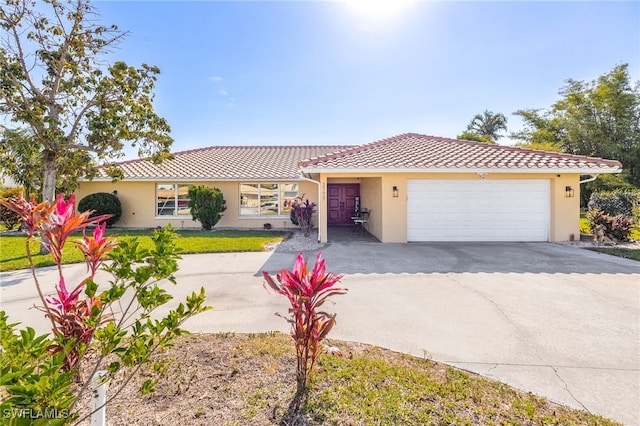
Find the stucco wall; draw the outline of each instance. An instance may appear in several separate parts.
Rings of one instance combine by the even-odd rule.
[[[481,179],[477,173],[377,173],[357,176],[361,185],[362,206],[374,205],[369,231],[383,242],[402,243],[407,243],[407,179]],[[550,241],[564,241],[569,240],[571,233],[579,239],[579,210],[580,188],[578,174],[545,174],[523,173],[487,173],[484,179],[548,179],[550,183]],[[319,177],[326,192],[326,183],[338,183],[354,176],[346,173],[334,174],[326,173]],[[571,186],[574,190],[574,197],[569,198],[565,197],[565,186]],[[326,214],[326,200],[324,196],[320,203],[321,214],[324,218]],[[326,223],[321,223],[321,230],[322,238],[326,241],[327,230]],[[394,199],[392,190],[393,186],[398,186],[399,196]]]
[[[326,241],[327,232],[326,219],[326,183],[360,183],[362,206],[372,210],[368,230],[377,238],[384,242],[405,243],[407,239],[407,179],[481,179],[476,173],[433,173],[429,174],[413,173],[380,173],[357,176],[342,173],[316,175],[311,178],[321,180],[321,193],[318,197],[316,184],[308,181],[299,181],[299,193],[318,205],[321,238]],[[177,218],[156,218],[156,182],[123,181],[115,183],[95,182],[82,182],[76,192],[77,201],[92,193],[117,191],[123,208],[123,215],[116,226],[138,228],[164,226],[169,223],[176,228],[199,228],[200,224],[188,216]],[[580,195],[579,174],[544,174],[488,173],[484,179],[548,179],[550,183],[550,241],[567,241],[572,234],[579,239],[579,203]],[[228,208],[216,227],[246,228],[261,228],[265,222],[271,223],[274,228],[293,227],[288,217],[267,217],[251,218],[241,217],[239,213],[240,196],[239,192],[240,182],[196,182],[200,184],[221,188]],[[574,190],[574,197],[569,198],[565,197],[565,186],[571,186]],[[394,199],[392,190],[393,186],[398,186],[399,196]],[[318,215],[313,221],[318,225]]]
[[[382,195],[381,190],[382,186],[380,177],[372,177],[370,178],[362,178],[360,181],[360,186],[361,204],[363,209],[368,209],[371,211],[366,229],[366,230],[381,241],[383,238],[383,224]]]
[[[191,216],[162,218],[156,216],[156,182],[125,181],[115,182],[117,183],[95,181],[91,182],[81,182],[76,192],[76,200],[81,200],[84,196],[98,192],[105,192],[112,193],[115,189],[122,205],[123,214],[116,226],[134,228],[163,227],[170,223],[174,228],[200,228],[200,223],[192,220]],[[227,208],[216,227],[245,228],[262,228],[264,223],[271,223],[273,228],[294,227],[288,216],[240,217],[240,182],[230,181],[217,181],[215,182],[193,182],[197,184],[219,188],[224,196]],[[317,185],[307,181],[299,181],[299,194],[304,196],[312,202],[318,203],[317,190]],[[175,183],[170,181],[163,181],[158,183]],[[315,217],[313,222],[318,223]],[[281,181],[272,181],[276,183]]]

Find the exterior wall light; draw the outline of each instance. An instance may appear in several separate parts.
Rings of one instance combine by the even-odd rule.
[[[574,189],[570,186],[566,186],[565,189],[565,197],[569,198],[574,197]]]
[[[393,197],[396,198],[398,197],[398,188],[397,186],[393,186],[392,190],[393,192]]]

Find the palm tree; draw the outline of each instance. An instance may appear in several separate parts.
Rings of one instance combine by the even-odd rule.
[[[482,136],[486,136],[495,141],[504,135],[497,134],[501,131],[507,131],[507,119],[503,113],[494,113],[491,111],[486,110],[481,114],[476,114],[473,118],[471,122],[467,127],[467,131]]]

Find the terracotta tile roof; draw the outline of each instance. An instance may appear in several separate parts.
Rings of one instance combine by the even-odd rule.
[[[127,180],[232,180],[257,179],[264,180],[270,179],[277,180],[297,179],[300,175],[299,162],[304,159],[315,158],[323,154],[342,151],[352,146],[216,146],[174,153],[174,158],[157,165],[146,159],[139,159],[121,162],[116,164],[122,169]],[[97,180],[109,178],[102,170]]]
[[[618,161],[582,156],[533,150],[507,146],[407,133],[390,138],[328,154],[300,162],[300,167],[306,172],[333,171],[372,171],[376,170],[401,171],[503,171],[507,172],[516,171],[536,172],[553,171],[564,171],[578,173],[608,173],[620,171],[622,165]]]

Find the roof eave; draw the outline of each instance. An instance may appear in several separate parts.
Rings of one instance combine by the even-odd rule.
[[[218,178],[214,177],[206,178],[185,178],[163,177],[144,177],[140,178],[136,177],[126,177],[117,181],[118,182],[126,181],[131,182],[184,182],[188,183],[197,182],[235,182],[258,181],[275,181],[280,182],[295,181],[299,181],[300,177],[252,177],[230,178]],[[79,182],[113,182],[112,178],[97,177],[92,179],[80,179]]]
[[[588,168],[364,168],[360,169],[354,168],[343,169],[335,168],[304,167],[300,169],[304,173],[354,173],[361,174],[384,173],[515,173],[534,173],[538,174],[553,173],[595,174],[608,173],[621,173],[623,169],[616,167]]]

